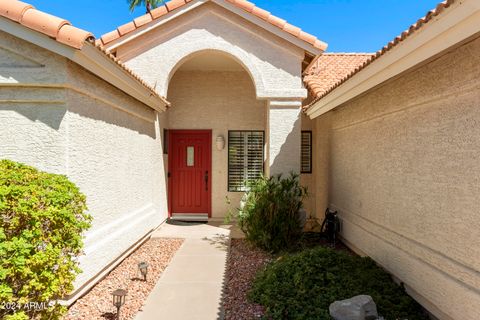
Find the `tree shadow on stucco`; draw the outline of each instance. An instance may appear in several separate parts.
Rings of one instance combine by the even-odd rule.
[[[153,112],[152,115],[152,122],[146,120],[109,106],[100,105],[103,104],[95,99],[95,102],[82,99],[88,99],[83,97],[79,99],[86,103],[75,103],[67,107],[67,102],[64,104],[47,104],[37,105],[33,102],[28,104],[5,106],[0,106],[0,111],[12,111],[17,113],[28,119],[32,122],[40,122],[55,130],[59,130],[65,118],[67,110],[82,117],[106,123],[138,132],[139,134],[146,135],[156,140],[156,133]],[[88,119],[77,120],[83,121]]]
[[[33,122],[40,122],[46,125],[55,130],[59,130],[66,113],[66,106],[59,104],[43,104],[40,106],[33,103],[28,104],[5,106],[0,106],[0,111],[12,111],[17,113],[28,119]]]
[[[298,163],[300,163],[300,155],[301,133],[301,115],[300,113],[297,120],[296,120],[292,129],[289,133],[286,140],[282,145],[279,152],[273,161],[270,167],[270,172],[275,174],[276,173],[287,173],[292,170],[290,160],[292,154],[292,150],[298,150]],[[298,134],[295,134],[295,129],[298,129]],[[297,171],[300,172],[300,166]]]

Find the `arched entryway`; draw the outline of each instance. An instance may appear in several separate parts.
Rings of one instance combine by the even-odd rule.
[[[172,216],[210,217],[223,217],[230,208],[226,198],[231,202],[232,208],[236,208],[243,194],[240,184],[244,178],[252,178],[263,173],[265,157],[267,101],[257,99],[255,84],[249,71],[233,56],[225,52],[206,50],[191,55],[176,66],[170,78],[167,97],[173,106],[168,110],[169,142],[169,188],[170,212]]]

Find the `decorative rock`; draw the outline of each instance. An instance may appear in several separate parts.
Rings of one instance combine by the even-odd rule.
[[[378,319],[378,315],[376,306],[371,296],[367,295],[359,295],[349,299],[338,301],[336,301],[329,306],[329,311],[331,316],[336,320],[373,320]]]

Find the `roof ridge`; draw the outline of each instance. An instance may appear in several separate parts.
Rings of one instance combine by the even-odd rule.
[[[276,27],[313,46],[314,47],[323,51],[327,48],[327,44],[320,40],[315,36],[305,32],[299,28],[290,24],[286,20],[276,17],[269,12],[256,6],[254,3],[244,0],[220,0],[230,3],[243,10],[271,24]],[[125,24],[118,27],[114,30],[103,35],[96,41],[97,45],[105,45],[124,36],[153,21],[177,9],[186,5],[195,0],[171,0],[143,15]],[[210,2],[214,0],[206,0]]]

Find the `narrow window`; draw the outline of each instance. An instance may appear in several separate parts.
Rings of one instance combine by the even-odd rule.
[[[301,173],[312,173],[312,131],[302,131],[301,134]]]
[[[264,131],[229,131],[228,136],[228,191],[235,192],[245,191],[244,181],[252,181],[261,177],[264,170]]]

